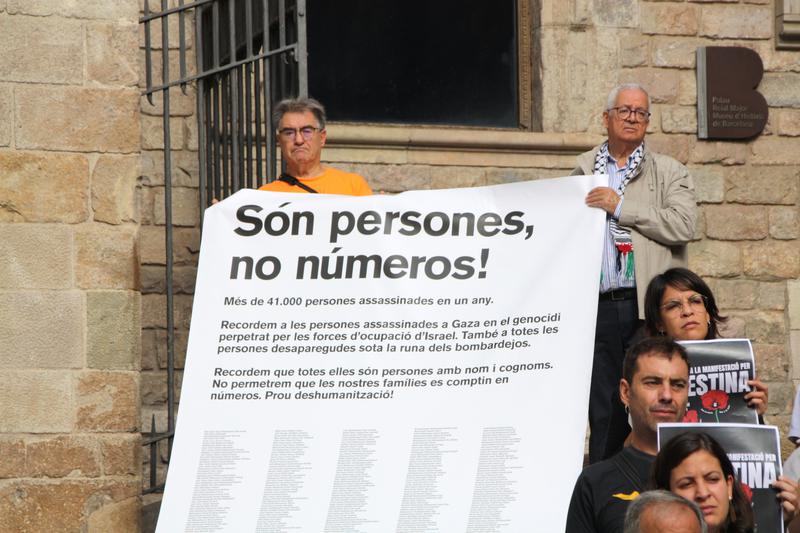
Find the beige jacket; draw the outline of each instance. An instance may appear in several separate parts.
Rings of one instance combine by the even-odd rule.
[[[627,184],[619,220],[619,225],[630,228],[634,252],[634,264],[639,314],[640,318],[644,318],[644,301],[647,285],[653,277],[674,266],[687,266],[687,252],[686,245],[694,235],[697,216],[697,209],[694,185],[687,168],[671,157],[651,152],[646,149],[637,172]],[[596,153],[599,147],[578,156],[578,167],[572,171],[572,175],[589,175],[593,173]]]

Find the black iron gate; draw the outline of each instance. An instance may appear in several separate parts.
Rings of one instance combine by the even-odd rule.
[[[143,93],[152,106],[154,94],[161,93],[163,103],[165,236],[166,257],[167,399],[167,428],[157,429],[153,418],[149,432],[144,434],[143,443],[149,449],[150,473],[142,494],[163,491],[164,483],[157,474],[158,444],[166,440],[168,458],[171,452],[175,420],[175,342],[173,268],[172,175],[172,147],[170,141],[170,91],[179,88],[185,94],[190,83],[196,86],[199,171],[199,192],[200,214],[215,199],[222,199],[242,188],[256,187],[275,178],[277,170],[276,145],[270,116],[274,103],[287,96],[307,96],[305,0],[160,0],[157,7],[144,0],[141,22],[144,29],[144,44],[146,89]],[[187,32],[194,32],[194,59],[187,41]],[[160,61],[161,79],[154,81],[155,68],[154,57]],[[178,60],[173,65],[170,58],[171,47]],[[153,26],[160,27],[160,35],[153,36]],[[193,59],[195,74],[189,71]]]

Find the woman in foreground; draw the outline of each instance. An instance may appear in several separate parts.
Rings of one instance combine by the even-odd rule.
[[[665,444],[658,453],[651,472],[650,488],[669,490],[694,502],[700,507],[710,533],[751,533],[755,531],[751,504],[741,485],[736,479],[733,467],[724,450],[714,439],[704,433],[692,433],[686,432],[675,437]],[[792,527],[800,524],[789,524],[797,512],[797,484],[782,476],[772,484],[783,509],[784,521],[790,525],[789,531],[795,531]]]

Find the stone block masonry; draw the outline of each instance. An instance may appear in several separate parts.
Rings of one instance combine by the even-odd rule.
[[[141,466],[139,381],[141,341],[141,301],[138,285],[140,139],[138,24],[138,0],[102,1],[0,0],[0,193],[0,371],[0,457],[0,531],[31,532],[132,532],[140,530]]]

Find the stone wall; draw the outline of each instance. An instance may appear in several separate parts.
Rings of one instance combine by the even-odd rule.
[[[0,0],[0,258],[0,530],[17,532],[138,531],[140,502],[139,369],[141,324],[140,317],[137,186],[140,144],[136,0],[65,2],[58,0]]]

